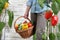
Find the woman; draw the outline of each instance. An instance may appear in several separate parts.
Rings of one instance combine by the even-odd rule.
[[[43,8],[41,8],[38,2],[38,0],[28,0],[27,2],[27,6],[26,11],[24,15],[26,17],[30,16],[29,15],[29,12],[31,8],[31,13],[30,11],[31,15],[31,20],[35,21],[34,22],[34,31],[36,30],[36,37],[37,36],[36,40],[42,40],[42,33],[44,33],[44,30],[46,25],[46,21],[44,17],[44,13],[47,9],[47,6],[44,4]],[[36,26],[36,29],[35,28]],[[35,33],[35,32],[34,32],[34,33]]]

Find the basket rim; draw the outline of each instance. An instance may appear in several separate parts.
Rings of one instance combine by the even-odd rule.
[[[21,16],[17,18],[14,23],[14,27],[15,27],[16,22],[19,18],[23,18],[28,19],[31,23],[30,19],[23,16]]]
[[[25,30],[17,30],[17,32],[23,32],[33,29],[34,26],[31,27]],[[16,30],[16,29],[15,28],[15,30]]]

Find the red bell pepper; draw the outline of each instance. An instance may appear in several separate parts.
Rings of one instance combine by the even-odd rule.
[[[53,11],[49,10],[45,12],[45,17],[47,20],[52,17],[52,12]]]
[[[32,23],[30,21],[28,24],[28,28],[31,27],[32,27]]]
[[[58,16],[54,15],[53,17],[52,15],[51,22],[52,26],[55,26],[58,22]]]

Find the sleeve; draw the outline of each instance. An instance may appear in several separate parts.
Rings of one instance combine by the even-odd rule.
[[[31,7],[32,5],[33,0],[28,0],[26,4],[26,5]]]

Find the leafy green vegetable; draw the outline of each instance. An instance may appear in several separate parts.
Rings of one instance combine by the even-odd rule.
[[[13,12],[8,10],[8,13],[9,19],[8,23],[11,28],[12,25],[12,21],[13,23],[14,16]]]
[[[51,40],[55,40],[56,37],[54,33],[50,33],[49,35],[49,39]]]
[[[21,30],[22,29],[22,25],[20,23],[18,26],[18,30]]]
[[[5,23],[4,22],[0,22],[0,32],[1,32],[5,25]]]

